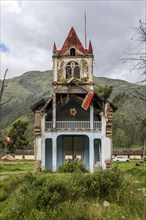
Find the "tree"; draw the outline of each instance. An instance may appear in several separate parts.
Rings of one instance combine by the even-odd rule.
[[[111,93],[112,93],[113,87],[111,86],[105,85],[107,86],[95,88],[95,92],[94,90],[95,94],[98,94],[96,95],[101,96],[103,98],[108,99]]]
[[[11,96],[8,100],[7,100],[3,102],[1,102],[2,101],[3,91],[4,93],[5,81],[6,75],[8,71],[8,69],[6,69],[3,80],[1,82],[0,97],[0,109],[1,109],[1,106],[9,102],[12,98]]]
[[[127,53],[126,51],[126,57],[125,57],[121,59],[125,62],[127,62],[131,61],[133,66],[131,69],[131,71],[138,71],[140,76],[143,76],[143,80],[137,83],[146,83],[146,23],[145,23],[140,20],[139,21],[139,27],[135,28],[135,33],[131,40],[135,40],[135,41],[139,42],[138,48],[137,50],[132,52],[133,53]],[[142,96],[143,98],[143,95]]]
[[[15,152],[16,149],[24,149],[28,147],[26,146],[30,143],[29,142],[26,138],[25,136],[25,132],[29,123],[27,122],[29,121],[25,121],[18,119],[20,120],[18,120],[12,124],[12,126],[8,132],[8,136],[12,139],[12,142],[8,143],[7,146],[9,152]]]
[[[141,80],[134,85],[130,89],[129,95],[133,100],[133,104],[138,106],[146,106],[146,85],[145,87],[146,81],[146,23],[145,23],[140,20],[139,21],[139,25],[136,29],[135,27],[135,33],[131,40],[135,40],[135,41],[139,42],[139,46],[137,50],[132,52],[133,53],[126,53],[126,57],[121,59],[125,62],[132,62],[133,66],[132,65],[131,71],[136,71],[138,72],[140,77],[142,77],[142,80]],[[144,115],[146,114],[146,108],[144,107],[143,108],[143,112],[140,112],[142,110],[139,108],[140,111],[138,113],[133,107],[133,113],[138,120],[140,120],[141,125],[142,123],[142,128],[140,131],[143,135],[144,140],[146,140],[146,123]]]
[[[121,92],[119,93],[113,98],[112,102],[115,106],[119,108],[120,107],[122,106],[125,101],[129,98],[128,94],[125,93],[125,92]]]
[[[5,146],[3,139],[4,139],[3,134],[3,130],[0,130],[0,152],[3,151],[3,150]]]
[[[135,145],[142,145],[143,143],[143,136],[141,130],[141,122],[137,116],[137,115],[141,115],[141,118],[145,117],[144,116],[144,112],[143,107],[144,107],[143,103],[139,103],[139,105],[138,106],[136,100],[131,100],[130,96],[127,93],[123,92],[119,92],[113,99],[112,103],[118,107],[118,110],[114,113],[113,128],[113,143],[114,147],[129,147],[129,148]]]

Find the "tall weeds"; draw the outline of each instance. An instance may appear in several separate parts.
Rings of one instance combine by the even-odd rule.
[[[76,220],[80,219],[85,220],[100,219],[98,220],[122,219],[135,220],[136,218],[141,220],[145,218],[144,196],[141,191],[136,190],[133,185],[125,180],[122,173],[116,168],[115,169],[95,172],[94,174],[86,173],[69,173],[65,174],[61,173],[51,174],[40,174],[36,175],[30,174],[25,175],[23,179],[23,185],[20,191],[15,196],[12,208],[2,213],[1,219],[21,220],[49,220],[47,219],[56,220]],[[106,199],[109,205],[105,208],[103,204]]]

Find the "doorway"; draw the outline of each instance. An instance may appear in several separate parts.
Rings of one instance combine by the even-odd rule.
[[[81,160],[84,165],[85,165],[88,170],[89,168],[89,140],[88,136],[84,135],[59,135],[57,139],[57,169],[63,164],[76,160]]]
[[[63,140],[64,152],[64,161],[65,163],[77,160],[83,160],[83,136],[64,136]]]

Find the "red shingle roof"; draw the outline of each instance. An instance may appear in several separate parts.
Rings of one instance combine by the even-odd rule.
[[[87,49],[84,48],[75,31],[73,27],[72,27],[61,49],[62,50],[57,50],[56,44],[54,43],[53,49],[53,53],[55,54],[62,55],[66,53],[67,51],[68,50],[73,46],[80,51],[85,55],[88,55],[89,53],[93,53],[93,51],[91,41],[89,43],[89,48]]]
[[[56,53],[57,52],[57,48],[55,43],[54,41],[53,52]]]

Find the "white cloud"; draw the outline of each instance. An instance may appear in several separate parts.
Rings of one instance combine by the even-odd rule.
[[[6,54],[1,54],[1,70],[2,75],[7,67],[10,69],[8,76],[9,77],[17,76],[22,74],[26,71],[52,69],[52,62],[51,53],[54,41],[56,42],[58,49],[61,49],[63,43],[71,27],[73,25],[82,43],[84,44],[84,12],[86,9],[87,15],[87,40],[91,39],[92,41],[96,66],[94,69],[94,73],[99,76],[119,78],[133,82],[137,80],[138,76],[134,73],[128,75],[128,65],[123,65],[119,58],[124,56],[124,51],[131,50],[136,42],[132,42],[130,40],[134,33],[134,29],[131,28],[138,26],[139,19],[144,20],[145,14],[144,8],[145,2],[141,1],[61,1],[1,1],[1,41],[11,50]]]

